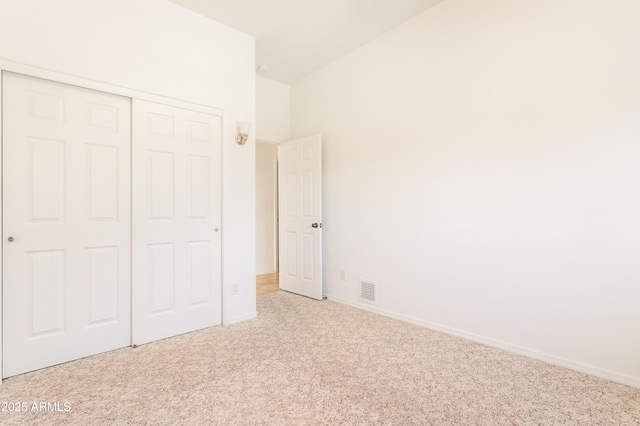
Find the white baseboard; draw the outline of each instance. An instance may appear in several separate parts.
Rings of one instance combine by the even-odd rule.
[[[479,343],[511,352],[581,372],[638,388],[640,388],[640,378],[622,374],[609,370],[535,350],[495,339],[453,328],[436,323],[422,320],[382,309],[370,305],[328,295],[327,299],[340,303],[420,326],[436,331],[470,340]]]
[[[257,318],[257,313],[255,310],[254,312],[247,314],[233,317],[225,318],[223,320],[223,325],[229,325]]]
[[[266,270],[261,270],[256,272],[257,277],[258,276],[261,275],[272,274],[277,272],[277,270],[275,269],[270,269]]]

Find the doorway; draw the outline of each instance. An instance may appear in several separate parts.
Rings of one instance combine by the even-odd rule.
[[[262,271],[258,263],[258,275],[279,272],[279,288],[286,291],[319,300],[323,300],[322,279],[322,153],[321,135],[317,134],[281,143],[276,146],[258,143],[256,149],[256,190],[258,223],[256,237],[257,255],[264,257],[264,250],[272,249],[269,258],[271,262],[270,271]],[[275,244],[267,244],[271,240]]]
[[[278,144],[266,142],[256,141],[256,272],[257,276],[256,287],[256,294],[258,295],[270,293],[279,290],[278,275],[278,165]]]

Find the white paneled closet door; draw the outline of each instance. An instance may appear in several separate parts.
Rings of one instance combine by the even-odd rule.
[[[3,73],[3,349],[3,378],[129,345],[130,341],[130,210],[130,99],[11,73]]]
[[[140,344],[220,324],[221,318],[221,117],[144,101],[133,100],[133,230],[133,344]]]

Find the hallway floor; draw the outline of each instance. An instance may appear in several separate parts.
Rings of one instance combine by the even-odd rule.
[[[258,296],[276,292],[279,291],[279,273],[275,273],[262,275],[258,275],[256,279],[256,295]]]

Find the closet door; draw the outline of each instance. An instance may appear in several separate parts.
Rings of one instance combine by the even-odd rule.
[[[133,344],[141,344],[215,325],[221,324],[221,241],[220,220],[221,192],[220,172],[221,162],[221,118],[215,116],[149,102],[133,100],[133,283]]]
[[[129,345],[130,333],[130,99],[117,96],[5,72],[3,78],[3,349],[3,378]]]

